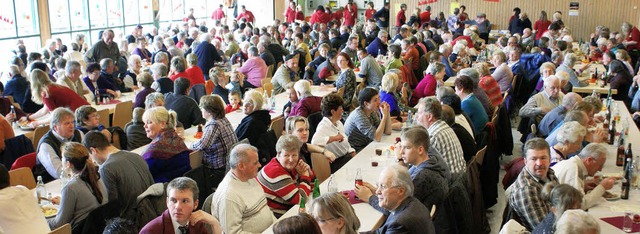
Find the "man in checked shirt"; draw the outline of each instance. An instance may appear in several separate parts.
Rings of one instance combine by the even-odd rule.
[[[550,155],[548,142],[541,138],[532,138],[526,142],[523,151],[526,155],[525,162],[525,166],[514,183],[506,190],[510,191],[509,204],[519,218],[522,225],[530,231],[544,219],[545,215],[549,213],[551,205],[550,202],[542,198],[540,192],[546,182],[558,181],[552,169],[550,169]]]

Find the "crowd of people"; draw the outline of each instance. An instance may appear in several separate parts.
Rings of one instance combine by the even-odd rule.
[[[583,210],[597,205],[597,199],[613,186],[613,179],[592,180],[608,158],[606,130],[600,127],[602,103],[596,96],[582,97],[571,88],[586,86],[589,66],[576,67],[578,60],[601,61],[610,87],[618,91],[612,98],[622,101],[640,123],[640,95],[637,75],[640,53],[640,30],[625,21],[618,32],[599,25],[589,40],[574,48],[571,30],[562,20],[562,12],[554,12],[550,21],[544,10],[533,24],[525,12],[516,7],[509,21],[509,35],[489,39],[491,24],[484,12],[471,19],[465,5],[455,9],[447,18],[443,12],[432,16],[431,7],[408,9],[404,3],[391,23],[389,2],[375,10],[373,2],[368,2],[364,21],[357,21],[358,8],[352,0],[335,10],[319,5],[306,23],[302,9],[291,0],[283,13],[285,20],[258,28],[253,14],[244,5],[232,20],[222,5],[212,13],[211,21],[198,23],[191,13],[182,22],[143,33],[143,27],[138,24],[128,36],[118,35],[111,29],[104,30],[95,44],[89,47],[80,33],[72,42],[51,39],[41,51],[18,44],[7,70],[3,74],[3,95],[0,99],[0,150],[4,150],[4,140],[14,137],[11,122],[20,122],[35,127],[47,123],[51,128],[37,144],[35,174],[47,181],[66,180],[60,197],[51,199],[61,207],[53,220],[33,215],[37,203],[25,188],[9,186],[8,169],[0,165],[0,205],[7,210],[21,210],[0,215],[0,229],[9,233],[49,231],[69,222],[74,230],[82,228],[92,210],[118,200],[119,218],[106,228],[125,228],[138,219],[137,198],[155,183],[166,183],[166,209],[160,216],[128,231],[146,233],[260,233],[273,225],[274,233],[358,233],[361,224],[348,200],[339,193],[326,193],[314,200],[308,213],[278,220],[284,213],[310,196],[316,179],[310,154],[319,153],[330,162],[331,172],[337,171],[364,148],[396,130],[402,130],[394,152],[397,163],[384,169],[376,183],[366,182],[353,188],[356,196],[387,216],[375,233],[456,233],[469,231],[471,221],[459,210],[444,208],[449,204],[471,203],[467,195],[456,196],[469,172],[467,166],[485,142],[487,125],[497,114],[497,106],[520,116],[524,157],[507,166],[507,201],[511,219],[502,227],[503,231],[523,230],[544,233],[568,229],[576,233],[599,230],[598,224]],[[135,92],[133,119],[123,129],[103,126],[93,105],[129,92]],[[200,182],[183,176],[191,170],[189,155],[193,151],[202,151],[207,184],[216,192],[206,191]],[[268,96],[286,93],[288,101],[282,108],[286,120],[283,129],[271,129],[272,117]],[[203,137],[192,144],[184,143],[183,129],[203,126]],[[313,96],[312,85],[334,87],[337,91],[323,96]],[[235,128],[226,115],[237,110],[246,115]],[[203,193],[212,197],[207,212],[196,209],[204,203]],[[114,135],[125,137],[126,144],[113,146]],[[139,155],[126,150],[148,147]],[[453,88],[444,84],[452,79]]]

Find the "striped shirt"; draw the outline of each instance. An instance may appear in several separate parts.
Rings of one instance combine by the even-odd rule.
[[[302,197],[306,198],[310,195],[311,189],[311,182],[315,175],[305,176],[299,175],[295,170],[288,172],[280,163],[277,158],[273,158],[269,163],[262,168],[257,177],[258,182],[261,184],[267,199],[267,203],[273,212],[281,215],[287,212],[290,208],[299,203]]]
[[[344,124],[349,143],[356,151],[360,151],[370,143],[373,141],[377,127],[378,127],[381,121],[378,111],[373,112],[367,117],[362,107],[357,107],[354,111],[350,113],[347,119]]]
[[[427,130],[429,134],[431,147],[438,151],[442,156],[442,157],[449,167],[452,174],[462,173],[466,172],[466,165],[463,152],[462,147],[455,133],[443,120],[438,120],[432,124]]]

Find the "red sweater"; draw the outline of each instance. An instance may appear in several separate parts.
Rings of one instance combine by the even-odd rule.
[[[256,178],[262,186],[266,196],[268,205],[274,213],[283,214],[296,204],[299,204],[301,196],[309,196],[311,191],[311,186],[314,175],[306,176],[299,176],[296,171],[288,172],[279,162],[277,158],[273,158],[268,164],[263,167]]]
[[[484,90],[486,94],[492,105],[492,106],[496,106],[502,103],[502,96],[500,88],[498,84],[495,80],[491,75],[488,75],[481,78],[478,85]]]
[[[79,107],[85,105],[90,105],[85,99],[72,90],[66,87],[58,85],[52,84],[47,87],[48,91],[48,96],[44,93],[42,94],[43,98],[43,102],[49,111],[52,111],[59,107],[66,107],[74,111]]]
[[[329,22],[330,18],[329,14],[325,12],[320,10],[316,10],[314,14],[313,12],[311,19],[310,18],[310,22],[313,26],[314,23],[322,23],[326,24]]]
[[[365,16],[366,20],[367,20],[371,19],[376,12],[376,10],[374,9],[367,9],[365,12]]]
[[[397,14],[396,18],[396,22],[395,26],[398,27],[400,27],[406,23],[406,19],[405,12],[404,10],[400,10]]]
[[[291,9],[291,7],[287,7],[287,8],[284,15],[285,17],[285,21],[288,23],[290,23],[294,22],[296,15],[296,11],[295,9]]]
[[[187,77],[189,78],[191,82],[191,86],[195,85],[196,84],[203,84],[205,83],[205,79],[202,71],[199,66],[194,66],[189,68],[188,68],[184,71],[187,73]]]

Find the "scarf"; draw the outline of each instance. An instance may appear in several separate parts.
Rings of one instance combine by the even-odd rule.
[[[188,149],[183,139],[178,136],[177,132],[173,128],[169,128],[162,131],[150,144],[148,148],[144,154],[157,159],[165,160],[170,158],[178,154],[188,150]],[[150,152],[150,154],[146,153]]]

